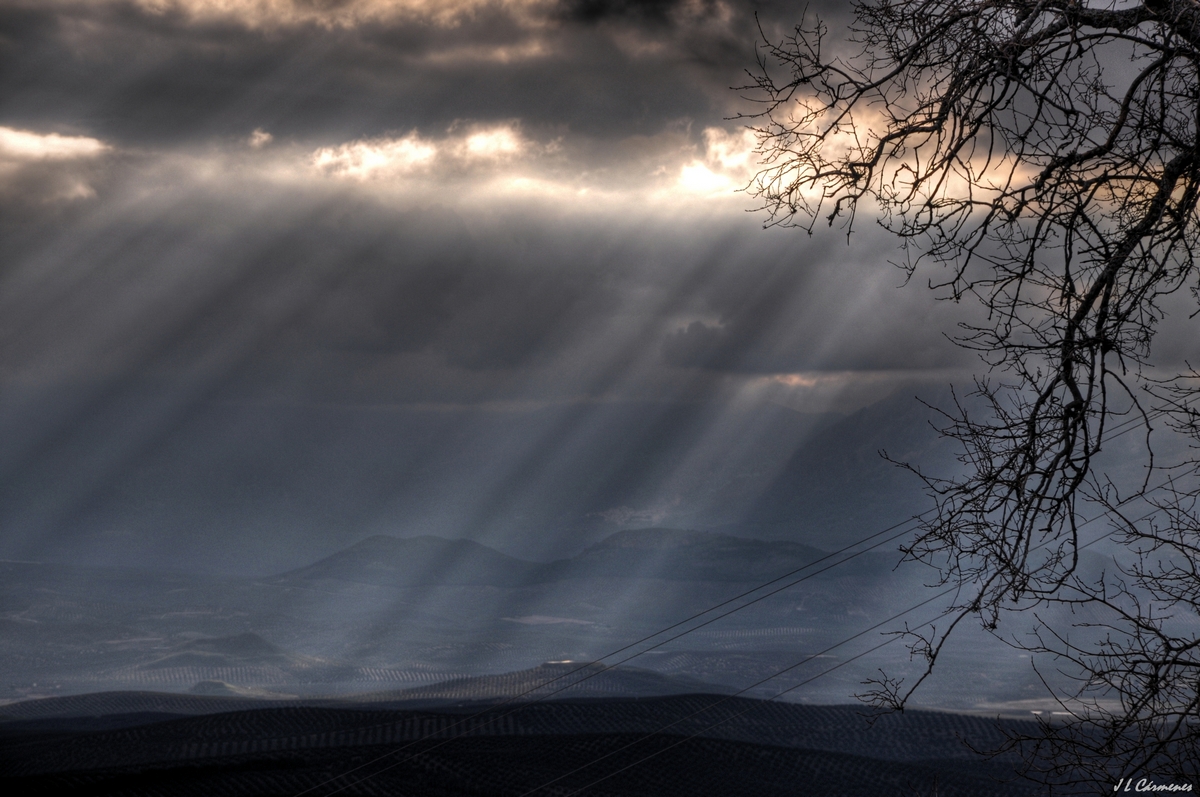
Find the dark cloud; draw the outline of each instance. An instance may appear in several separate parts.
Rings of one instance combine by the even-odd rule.
[[[711,326],[700,321],[693,321],[689,325],[670,334],[664,342],[664,357],[668,363],[685,367],[710,367],[735,360],[736,353],[730,343],[728,331],[724,328],[716,325]]]
[[[450,365],[471,369],[510,368],[555,355],[568,341],[570,331],[613,301],[594,266],[569,263],[567,252],[546,252],[546,260],[510,260],[505,252],[490,251],[462,237],[446,240],[434,250],[421,252],[422,246],[414,245],[418,232],[410,229],[375,250],[356,256],[322,298],[306,331],[313,343],[354,352],[380,354],[431,351],[443,356]]]
[[[747,8],[735,7],[728,19],[702,15],[643,38],[634,28],[614,30],[546,21],[530,28],[498,7],[486,7],[448,27],[420,20],[370,21],[351,27],[290,26],[264,30],[222,21],[193,21],[176,14],[148,13],[126,3],[65,5],[21,4],[0,8],[0,28],[11,31],[0,47],[0,90],[6,98],[0,124],[43,129],[69,124],[126,145],[154,145],[244,136],[257,127],[269,128],[278,137],[335,140],[409,129],[442,130],[457,119],[521,118],[530,127],[563,127],[593,135],[651,133],[681,116],[715,124],[730,113],[734,96],[726,90],[752,60],[755,31]],[[655,17],[657,4],[572,5],[583,16]]]
[[[701,6],[694,10],[706,15],[715,15],[718,4],[714,2],[690,3],[686,0],[563,0],[561,14],[567,19],[584,22],[596,22],[615,19],[666,24],[682,7]]]
[[[787,373],[811,371],[926,369],[969,365],[974,356],[951,345],[944,336],[966,312],[962,306],[934,301],[930,294],[912,286],[901,287],[905,276],[888,262],[889,238],[872,230],[850,249],[832,233],[798,240],[794,249],[760,254],[760,258],[721,269],[699,285],[690,305],[704,318],[677,327],[663,338],[663,360],[678,367],[749,373]]]

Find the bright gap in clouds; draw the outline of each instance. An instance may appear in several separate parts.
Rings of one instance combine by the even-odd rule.
[[[467,159],[494,160],[510,157],[520,154],[526,147],[526,143],[512,126],[497,126],[476,131],[466,136],[463,143]]]
[[[682,167],[679,183],[682,188],[692,193],[715,193],[727,191],[733,187],[732,182],[726,176],[715,173],[701,162]]]
[[[320,148],[313,153],[312,162],[315,167],[334,176],[355,180],[367,180],[392,176],[404,175],[430,165],[438,154],[438,148],[432,144],[423,140],[414,132],[402,138],[380,138],[353,142],[334,147]]]
[[[448,171],[479,165],[495,165],[511,160],[528,150],[531,145],[513,124],[503,124],[492,126],[470,126],[460,132],[455,128],[440,141],[423,137],[415,130],[402,137],[381,137],[354,141],[335,146],[318,148],[311,156],[312,164],[318,169],[333,176],[358,181],[397,178],[420,172]]]
[[[699,145],[693,139],[666,134],[632,142],[625,160],[599,170],[589,167],[588,141],[568,135],[540,141],[530,137],[515,120],[497,124],[455,123],[440,137],[426,135],[415,129],[405,134],[370,137],[318,148],[308,156],[309,165],[328,177],[360,183],[397,184],[420,179],[444,186],[469,174],[473,192],[484,191],[483,200],[497,200],[510,188],[522,193],[561,197],[565,194],[588,195],[589,208],[597,190],[625,201],[644,194],[651,199],[730,197],[749,182],[757,166],[754,136],[748,131],[729,131],[711,127],[704,130]],[[480,184],[479,176],[493,178]],[[252,139],[251,146],[262,146]]]
[[[0,127],[0,160],[5,161],[30,162],[35,161],[55,161],[94,158],[110,150],[109,146],[98,139],[84,136],[66,136],[54,133],[44,134],[7,127]]]
[[[0,200],[14,200],[29,209],[49,203],[88,199],[97,195],[92,182],[105,155],[112,151],[112,147],[99,139],[87,136],[46,133],[0,126]]]

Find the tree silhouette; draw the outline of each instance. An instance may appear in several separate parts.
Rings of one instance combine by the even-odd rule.
[[[1076,0],[877,0],[856,3],[848,37],[834,41],[822,21],[808,16],[785,40],[765,44],[749,93],[763,107],[752,115],[764,165],[749,189],[763,201],[769,224],[812,228],[868,216],[903,241],[902,269],[924,276],[945,299],[982,302],[987,321],[962,325],[954,340],[980,354],[987,367],[968,395],[944,412],[943,433],[959,441],[965,476],[947,479],[920,473],[936,503],[904,554],[936,566],[942,583],[961,587],[949,620],[936,631],[909,639],[927,667],[914,683],[880,679],[867,698],[885,707],[901,708],[935,665],[946,640],[967,617],[1075,676],[1074,688],[1054,691],[1073,716],[1015,744],[1028,752],[1031,775],[1112,784],[1135,773],[1192,780],[1200,773],[1200,524],[1196,510],[1198,462],[1193,455],[1154,459],[1160,437],[1174,433],[1200,441],[1200,419],[1193,404],[1200,376],[1186,365],[1165,376],[1152,369],[1155,334],[1166,308],[1199,300],[1195,254],[1200,232],[1200,3],[1192,0],[1099,3]],[[1098,536],[1082,525],[1099,512],[1128,554],[1099,574],[1082,572],[1081,554]],[[1141,476],[1132,481],[1111,475],[1101,454],[1135,425],[1145,439]],[[1038,617],[1031,636],[1005,635],[1000,623],[1014,610]]]

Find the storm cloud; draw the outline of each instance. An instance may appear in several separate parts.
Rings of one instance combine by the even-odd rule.
[[[758,32],[785,30],[801,8],[724,2],[264,2],[229,4],[199,0],[6,2],[0,15],[0,204],[4,254],[0,270],[0,429],[10,442],[3,454],[5,555],[110,550],[199,550],[216,538],[228,550],[267,551],[290,539],[294,561],[373,532],[438,533],[491,539],[569,527],[586,537],[545,544],[556,551],[586,542],[587,524],[685,521],[697,526],[737,521],[736,507],[752,504],[752,486],[739,486],[720,507],[698,487],[729,449],[781,469],[791,451],[761,448],[773,437],[798,445],[807,426],[785,414],[852,410],[916,380],[943,383],[972,363],[944,337],[964,311],[903,283],[891,240],[869,229],[849,246],[843,233],[769,229],[743,188],[756,170],[755,140],[735,116],[753,109],[736,90],[755,61]]]

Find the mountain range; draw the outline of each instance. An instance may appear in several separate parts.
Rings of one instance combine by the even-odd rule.
[[[565,559],[541,562],[520,559],[469,540],[372,536],[304,567],[263,578],[216,577],[185,573],[12,562],[1,563],[0,701],[103,690],[150,689],[224,696],[312,696],[415,689],[538,666],[549,660],[593,661],[623,650],[642,654],[628,664],[680,683],[705,684],[708,691],[741,688],[804,663],[794,677],[807,677],[854,650],[838,642],[928,598],[920,569],[896,568],[895,541],[873,552],[832,554],[795,542],[754,540],[708,531],[654,528],[619,531]],[[969,647],[960,656],[937,700],[958,706],[1018,699],[1032,674],[1011,650]],[[794,695],[821,701],[847,699],[882,662],[902,673],[914,667],[898,644],[859,666],[841,667]],[[761,687],[765,695],[790,687],[791,676]],[[987,671],[986,689],[974,675]]]
[[[510,587],[583,578],[652,578],[673,580],[751,582],[768,581],[782,574],[808,565],[827,555],[823,550],[796,543],[747,539],[714,532],[660,528],[618,531],[572,557],[550,562],[534,562],[518,559],[470,540],[449,540],[429,535],[409,538],[375,535],[308,566],[264,580],[275,584],[328,580],[396,587],[471,585]]]
[[[933,415],[906,390],[848,415],[806,414],[773,404],[755,408],[637,402],[506,411],[464,410],[433,411],[401,407],[205,405],[163,446],[149,449],[126,468],[88,474],[85,459],[49,451],[45,464],[18,468],[0,490],[0,524],[23,529],[23,537],[0,541],[0,555],[15,559],[140,566],[252,575],[296,569],[375,534],[472,539],[518,557],[539,561],[566,558],[620,530],[659,526],[721,531],[740,537],[790,541],[830,549],[925,509],[920,480],[880,458],[879,451],[945,472],[955,465],[950,450],[929,423]],[[97,486],[94,494],[72,497],[85,483]]]

